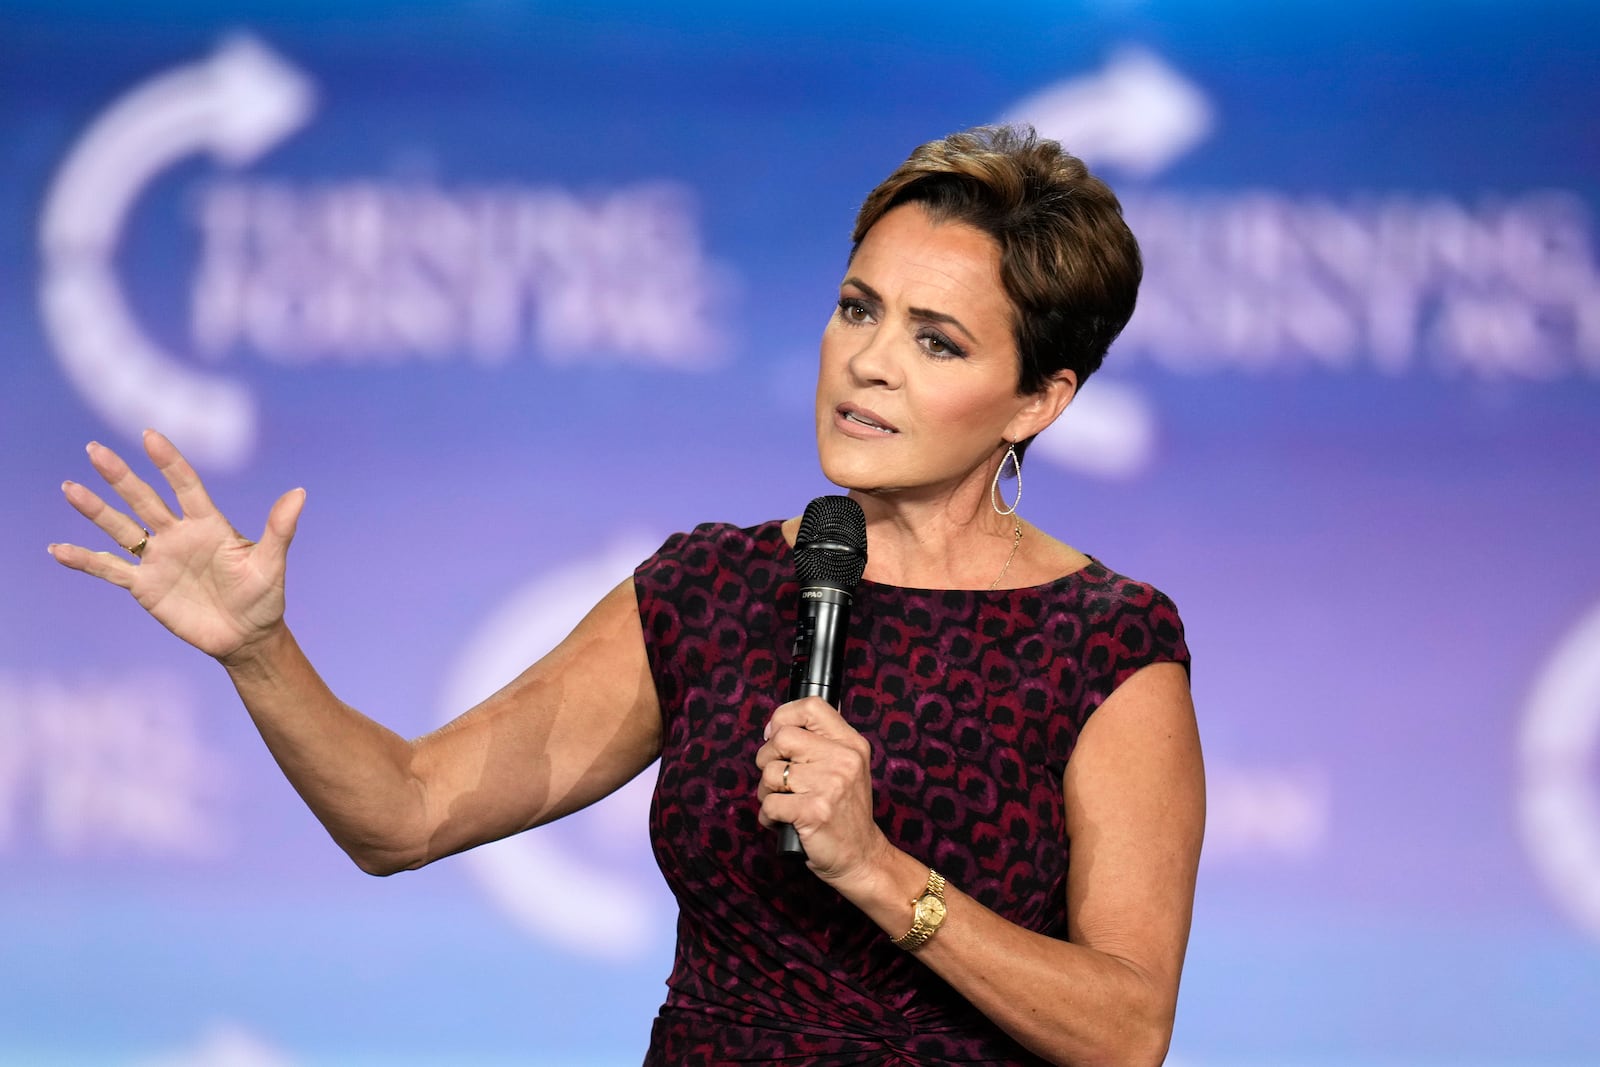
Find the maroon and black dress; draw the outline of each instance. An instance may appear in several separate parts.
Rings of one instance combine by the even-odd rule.
[[[655,1023],[646,1065],[787,1064],[1027,1064],[1040,1063],[798,861],[777,856],[775,835],[758,825],[756,754],[765,722],[786,694],[798,596],[790,549],[776,521],[748,529],[712,524],[673,537],[634,573],[640,616],[664,720],[663,753],[649,820],[653,851],[680,908],[676,954],[667,997]],[[1120,683],[1146,664],[1189,661],[1180,620],[1170,600],[1154,589],[1093,562],[1075,574],[1033,588],[986,591],[917,590],[860,582],[852,610],[841,715],[871,742],[876,821],[893,844],[941,872],[952,885],[1016,924],[1056,937],[1066,937],[1065,892],[1068,864],[1062,781],[1067,762],[1085,720]]]

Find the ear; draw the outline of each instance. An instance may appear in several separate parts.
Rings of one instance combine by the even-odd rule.
[[[1007,440],[1016,441],[1027,440],[1050,426],[1072,401],[1076,394],[1078,382],[1075,373],[1068,369],[1062,369],[1052,376],[1041,391],[1023,398],[1023,405],[1007,425],[1005,436]]]

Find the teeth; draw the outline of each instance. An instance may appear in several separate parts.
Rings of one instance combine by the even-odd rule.
[[[850,421],[884,432],[892,432],[885,427],[861,416],[853,412],[846,414],[845,418]]]

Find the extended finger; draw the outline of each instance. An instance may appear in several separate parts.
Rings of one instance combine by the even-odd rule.
[[[144,528],[136,521],[109,505],[100,497],[85,486],[68,480],[62,484],[62,491],[67,500],[75,509],[126,551],[137,545],[146,536]]]
[[[194,469],[171,441],[158,431],[147,429],[144,433],[143,442],[147,453],[174,491],[182,514],[192,517],[204,517],[215,513],[217,509]]]
[[[50,544],[48,550],[54,559],[64,566],[104,580],[125,589],[132,589],[136,566],[108,552],[94,552],[80,546],[68,544]]]
[[[130,509],[143,526],[156,532],[176,524],[177,518],[155,490],[136,475],[122,458],[109,448],[96,442],[91,442],[86,449],[91,462],[97,471]]]

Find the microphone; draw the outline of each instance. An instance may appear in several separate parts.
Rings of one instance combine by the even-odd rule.
[[[794,550],[795,573],[799,581],[797,625],[790,672],[788,701],[815,695],[837,707],[841,695],[844,653],[853,594],[867,563],[865,518],[860,505],[845,495],[826,495],[812,500],[804,510]],[[790,823],[780,826],[779,854],[805,856],[796,830]]]

